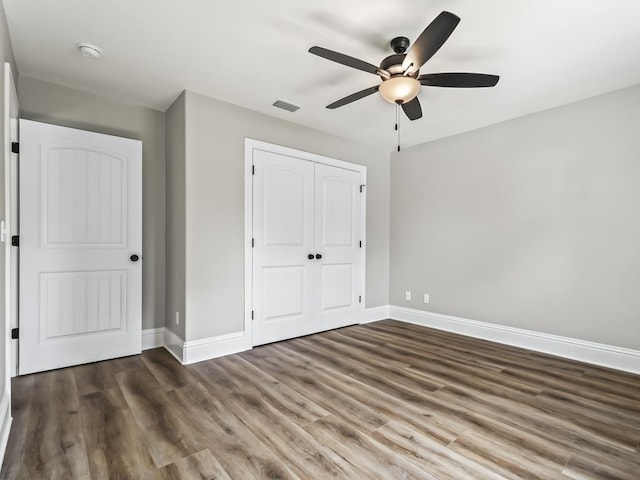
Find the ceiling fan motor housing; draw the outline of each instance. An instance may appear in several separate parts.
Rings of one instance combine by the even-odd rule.
[[[392,76],[404,75],[402,64],[406,55],[404,54],[395,54],[385,58],[381,63],[380,66],[381,69],[386,71]],[[415,70],[415,71],[407,73],[406,77],[409,76],[415,78],[419,75],[419,70]]]

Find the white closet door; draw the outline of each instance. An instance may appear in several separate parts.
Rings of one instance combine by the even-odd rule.
[[[360,191],[361,175],[357,172],[317,163],[315,167],[315,251],[322,256],[315,263],[315,322],[318,326],[317,331],[331,329],[359,323],[362,309],[359,303],[364,288],[360,284],[363,258],[361,246],[362,235],[361,224],[361,195]]]
[[[138,141],[35,122],[21,120],[20,125],[20,339],[19,373],[23,374],[139,353],[141,349],[141,328],[142,166],[141,162],[142,144]]]
[[[268,152],[256,150],[253,158],[255,173],[253,179],[253,227],[254,237],[253,260],[253,344],[257,345],[308,334],[313,331],[313,273],[315,259],[311,261],[307,256],[313,253],[314,163]]]

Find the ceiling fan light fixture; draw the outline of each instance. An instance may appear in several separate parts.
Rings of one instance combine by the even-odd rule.
[[[391,103],[402,104],[406,103],[414,99],[420,91],[421,85],[419,81],[411,77],[400,75],[398,75],[383,81],[378,90],[384,99]]]

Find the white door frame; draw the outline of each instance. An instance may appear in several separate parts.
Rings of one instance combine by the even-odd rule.
[[[5,276],[5,320],[7,324],[5,344],[6,350],[6,372],[8,381],[17,374],[18,350],[18,340],[11,340],[10,335],[11,328],[18,328],[17,305],[18,269],[17,271],[18,249],[11,247],[11,235],[18,235],[18,196],[17,155],[12,153],[12,141],[19,141],[17,134],[17,125],[19,108],[17,92],[10,63],[4,62],[4,96],[5,102],[3,115],[5,120],[4,133],[5,210],[4,214],[5,228],[4,233]]]
[[[17,140],[16,135],[15,122],[12,122],[12,115],[17,121],[18,111],[18,100],[10,64],[5,62],[2,74],[4,82],[4,87],[2,93],[4,107],[2,113],[4,121],[4,132],[3,130],[4,150],[2,154],[4,158],[4,171],[5,175],[4,190],[5,211],[0,216],[4,217],[0,234],[5,262],[4,271],[0,273],[4,275],[5,289],[0,294],[5,296],[5,308],[0,321],[4,351],[3,356],[3,367],[4,380],[0,388],[0,460],[2,460],[5,454],[12,421],[11,402],[11,377],[14,373],[13,369],[15,365],[13,347],[16,341],[10,340],[10,332],[13,325],[12,318],[15,314],[15,306],[12,302],[14,290],[17,286],[13,280],[12,258],[13,254],[11,244],[12,226],[16,220],[11,220],[15,205],[14,196],[15,191],[12,182],[12,165],[15,165],[15,154],[12,154],[11,142]]]
[[[253,231],[253,150],[259,150],[279,154],[295,158],[354,171],[360,173],[362,186],[361,205],[361,237],[363,241],[362,254],[364,259],[361,271],[360,285],[362,285],[362,301],[360,305],[363,317],[366,299],[365,279],[366,275],[366,211],[366,166],[340,160],[250,138],[245,137],[245,209],[245,276],[245,286],[244,331],[249,349],[253,346],[252,312],[253,284],[253,249],[252,245]]]

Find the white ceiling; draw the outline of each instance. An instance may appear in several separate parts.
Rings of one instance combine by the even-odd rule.
[[[336,64],[306,52],[313,44],[333,49],[376,64],[392,52],[386,44],[395,36],[404,35],[413,40],[445,8],[461,17],[461,23],[442,49],[422,68],[420,72],[463,71],[501,74],[501,81],[495,89],[453,89],[423,88],[419,96],[423,107],[424,118],[410,123],[404,116],[401,124],[402,144],[407,146],[462,132],[640,83],[640,0],[315,0],[229,0],[3,0],[19,74],[43,79],[165,111],[183,88],[370,145],[394,147],[395,108],[377,94],[334,111],[323,108],[332,101],[380,82],[375,76]],[[80,57],[76,49],[78,41],[100,45],[105,54],[97,62]],[[270,106],[278,97],[301,106],[297,113],[289,113]]]

